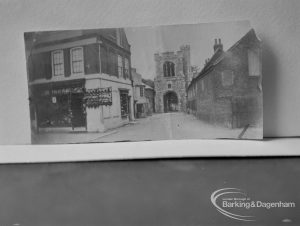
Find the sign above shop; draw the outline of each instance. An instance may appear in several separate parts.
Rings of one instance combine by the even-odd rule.
[[[107,87],[108,88],[85,89],[84,98],[86,106],[86,107],[91,108],[96,108],[102,105],[108,106],[106,105],[112,105],[112,89],[111,87]]]

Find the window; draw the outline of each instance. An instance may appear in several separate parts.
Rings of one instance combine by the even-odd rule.
[[[143,97],[144,95],[144,87],[142,85],[140,88],[140,96]]]
[[[224,70],[222,73],[222,85],[225,87],[233,85],[234,81],[234,76],[233,71],[229,70]]]
[[[116,54],[114,49],[110,48],[109,51],[108,70],[109,68],[108,73],[111,75],[118,76],[118,59],[117,54]]]
[[[125,67],[124,71],[124,75],[125,79],[128,78],[129,78],[129,61],[126,57],[124,60]]]
[[[248,50],[248,60],[249,76],[260,76],[261,74],[261,63],[260,50],[258,49],[254,50]]]
[[[122,34],[123,36],[121,29],[116,29],[117,40],[117,44],[120,46],[124,47],[123,44],[123,38]]]
[[[123,61],[121,56],[119,55],[117,56],[118,60],[118,75],[119,77],[123,77]]]
[[[118,29],[116,29],[117,39],[117,44],[120,45],[121,45],[121,43],[120,30]]]
[[[168,87],[169,90],[170,88],[171,90],[172,86],[169,82]]]
[[[164,78],[165,77],[171,77],[175,76],[175,64],[172,62],[166,61],[163,65]]]
[[[56,76],[60,76],[64,75],[64,57],[63,52],[62,50],[59,50],[52,52],[52,67],[53,75]]]
[[[71,64],[72,74],[80,74],[84,72],[83,52],[83,48],[82,47],[79,47],[71,49]]]

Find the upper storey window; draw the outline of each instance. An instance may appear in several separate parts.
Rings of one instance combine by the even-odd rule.
[[[121,56],[119,55],[117,56],[118,62],[118,75],[119,77],[123,77],[123,60]]]
[[[256,49],[252,50],[251,48],[249,51],[248,49],[248,59],[249,75],[252,76],[260,76],[262,74],[261,69],[261,57],[260,50]]]
[[[62,50],[59,50],[52,52],[52,67],[53,75],[56,76],[63,76],[64,74],[64,57],[63,52]]]
[[[124,60],[125,67],[124,71],[124,75],[125,79],[128,78],[129,78],[129,61],[126,57]]]
[[[82,74],[84,71],[83,54],[83,48],[81,47],[77,47],[72,49],[71,50],[71,62],[72,74]]]
[[[230,86],[234,84],[234,75],[233,71],[229,70],[224,70],[222,73],[222,84],[225,88],[226,87]]]
[[[124,47],[124,43],[122,42],[124,42],[123,37],[123,33],[122,35],[121,29],[116,29],[116,33],[117,43],[119,46]]]
[[[175,64],[172,62],[166,61],[163,65],[164,78],[165,77],[171,77],[175,76]]]

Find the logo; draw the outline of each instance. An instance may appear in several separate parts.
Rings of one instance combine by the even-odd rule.
[[[219,212],[225,216],[236,220],[243,221],[257,221],[256,217],[252,214],[244,214],[251,211],[251,209],[260,208],[264,208],[268,210],[275,208],[293,208],[297,205],[293,202],[285,202],[281,201],[271,202],[265,202],[257,200],[251,200],[251,198],[247,196],[246,192],[240,189],[236,188],[224,188],[217,190],[212,193],[210,198],[212,203],[217,210]]]
[[[239,204],[241,200],[246,200],[247,198],[246,193],[241,190],[242,189],[232,188],[225,188],[217,190],[211,194],[211,201],[212,203],[217,209],[220,213],[230,218],[243,221],[254,221],[256,220],[254,216],[243,215],[231,213],[232,212],[227,211],[221,207],[218,204],[218,199],[222,199],[222,204],[224,204],[224,201],[229,201],[234,200],[235,202],[233,203]],[[226,197],[229,195],[233,195],[236,197],[234,198],[224,198],[225,195]]]

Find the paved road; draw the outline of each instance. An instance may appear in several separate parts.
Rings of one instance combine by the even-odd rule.
[[[149,117],[136,120],[125,126],[101,133],[46,133],[34,134],[31,141],[35,144],[73,143],[107,142],[128,141],[162,140],[194,139],[230,138],[237,138],[242,131],[242,129],[237,129],[233,130],[228,128],[218,127],[208,124],[194,117],[194,116],[179,112],[171,113],[155,114]],[[251,128],[246,131],[246,132],[243,138],[256,138],[259,134],[259,130]]]
[[[135,122],[120,128],[116,129],[116,132],[104,137],[97,139],[93,140],[93,142],[101,142],[124,141],[133,141],[156,140],[181,139],[199,139],[204,138],[208,139],[213,138],[237,138],[240,133],[241,133],[242,129],[236,129],[234,130],[220,127],[216,127],[203,122],[199,120],[192,115],[190,115],[183,113],[177,112],[175,113],[171,113],[155,114],[149,117],[136,120]],[[251,137],[253,138],[258,131],[256,130],[250,129],[245,134],[244,138]]]

